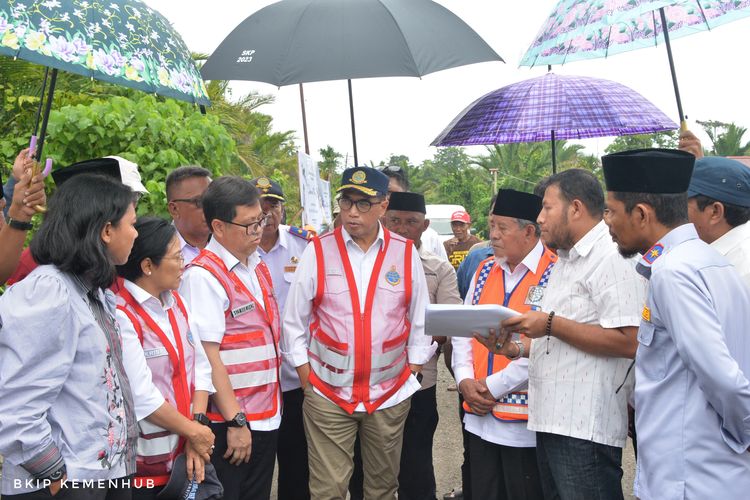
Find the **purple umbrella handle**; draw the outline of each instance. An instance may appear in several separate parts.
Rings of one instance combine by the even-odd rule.
[[[30,140],[29,149],[29,157],[33,156],[35,152],[37,143],[37,137],[36,135],[32,135]]]
[[[45,167],[42,173],[42,178],[46,178],[50,173],[52,169],[53,163],[53,159],[51,158],[47,158],[45,163]]]

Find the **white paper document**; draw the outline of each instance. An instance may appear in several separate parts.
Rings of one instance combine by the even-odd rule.
[[[473,333],[476,332],[485,337],[489,335],[489,329],[498,329],[500,323],[506,319],[520,315],[520,313],[512,309],[498,305],[464,305],[430,304],[426,308],[425,327],[425,334],[432,336],[444,336],[473,337]]]

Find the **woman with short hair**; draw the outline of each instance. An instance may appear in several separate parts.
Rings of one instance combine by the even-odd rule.
[[[205,414],[210,393],[214,392],[211,380],[211,368],[195,329],[190,326],[189,312],[176,290],[180,284],[183,266],[183,258],[175,227],[165,220],[155,217],[141,217],[135,224],[138,234],[127,262],[117,268],[119,276],[125,279],[118,293],[117,317],[122,335],[126,370],[131,381],[139,430],[133,498],[154,499],[168,481],[176,455],[184,450],[188,479],[204,480],[204,462],[209,461],[214,439]]]
[[[82,175],[71,179],[61,186],[50,200],[48,212],[31,245],[32,256],[40,265],[24,280],[10,287],[0,299],[0,453],[5,456],[0,493],[3,498],[45,499],[60,492],[75,499],[122,500],[131,498],[128,478],[135,470],[136,421],[130,384],[124,369],[121,341],[115,317],[115,296],[107,289],[115,280],[115,265],[126,263],[136,236],[134,198],[131,189],[112,179],[97,175]]]

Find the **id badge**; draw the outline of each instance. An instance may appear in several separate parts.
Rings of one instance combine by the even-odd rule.
[[[524,304],[536,307],[540,307],[543,298],[545,287],[543,286],[531,286],[528,291]]]

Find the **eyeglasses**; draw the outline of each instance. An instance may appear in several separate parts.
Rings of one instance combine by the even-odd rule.
[[[347,197],[342,197],[338,200],[338,204],[342,211],[349,211],[354,204],[358,212],[362,213],[366,213],[370,211],[373,205],[380,203],[380,201],[371,201],[367,199],[362,199],[355,201]]]
[[[182,202],[191,204],[195,206],[195,208],[200,209],[202,208],[202,197],[193,197],[195,198],[179,199],[174,199],[169,201],[176,202]]]
[[[162,260],[174,260],[178,262],[182,265],[183,264],[185,259],[184,258],[183,254],[180,252],[179,254],[168,257],[163,257]]]
[[[263,229],[267,225],[269,220],[269,216],[265,216],[260,219],[254,222],[247,224],[241,224],[230,221],[223,220],[223,222],[233,225],[245,228],[246,235],[249,235]]]

